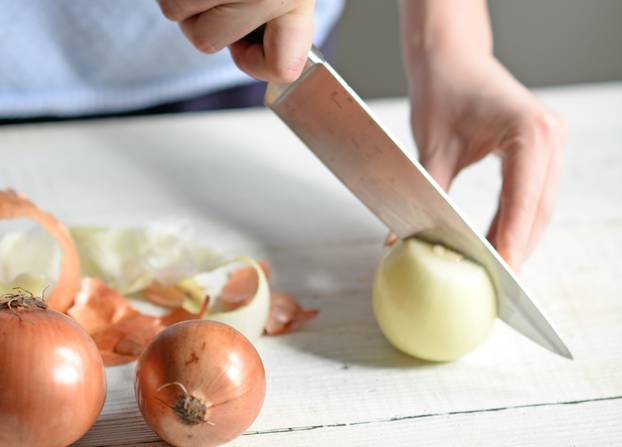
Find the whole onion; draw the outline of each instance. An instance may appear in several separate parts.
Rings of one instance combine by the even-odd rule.
[[[142,355],[138,362],[136,374],[136,394],[139,407],[146,421],[157,434],[166,441],[176,446],[206,447],[220,445],[237,437],[249,427],[260,411],[265,395],[265,373],[262,361],[252,344],[240,333],[226,324],[211,321],[193,320],[178,323],[161,332]]]
[[[101,357],[94,343],[85,331],[69,317],[48,308],[41,300],[23,292],[0,296],[0,446],[13,446],[59,447],[68,445],[80,438],[93,425],[103,406],[106,391],[104,367]]]

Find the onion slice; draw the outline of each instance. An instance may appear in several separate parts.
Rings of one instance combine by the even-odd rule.
[[[233,310],[246,305],[250,303],[253,299],[259,286],[258,281],[258,276],[255,270],[252,266],[238,268],[232,272],[228,281],[223,288],[220,297],[220,304],[224,310]],[[270,281],[271,271],[269,264],[264,260],[258,262],[268,281]]]
[[[62,254],[60,272],[58,279],[51,294],[47,300],[48,307],[64,313],[72,305],[75,295],[80,289],[80,263],[76,249],[67,228],[53,216],[39,208],[24,195],[16,193],[13,189],[0,190],[0,219],[8,219],[27,218],[35,221],[43,227],[58,241]]]

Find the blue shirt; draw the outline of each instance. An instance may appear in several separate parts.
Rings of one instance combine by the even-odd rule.
[[[182,34],[177,25],[164,17],[154,0],[22,0],[3,2],[0,18],[0,118],[15,118],[46,115],[66,116],[131,110],[190,97],[253,81],[233,64],[227,49],[210,56],[197,51]],[[317,0],[314,41],[317,45],[324,40],[341,13],[344,0]]]

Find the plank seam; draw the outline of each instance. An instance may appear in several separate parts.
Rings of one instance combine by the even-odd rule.
[[[242,436],[249,436],[300,431],[308,431],[329,428],[352,426],[365,425],[377,423],[386,423],[409,420],[428,418],[433,417],[480,413],[486,413],[510,410],[543,407],[549,407],[569,405],[574,405],[595,402],[618,400],[622,400],[622,395],[616,396],[558,402],[550,402],[518,405],[503,407],[496,407],[481,409],[452,411],[448,412],[430,413],[372,420],[308,426],[279,428],[246,432]]]
[[[386,423],[427,418],[433,417],[495,412],[528,408],[549,407],[572,405],[578,405],[587,403],[609,401],[622,400],[622,395],[617,396],[605,397],[557,402],[549,402],[501,407],[493,407],[484,409],[464,410],[405,416],[373,420],[306,426],[279,428],[246,432],[241,436],[254,436],[293,432],[309,431],[330,428],[365,425],[380,423]],[[155,441],[123,443],[113,445],[116,446],[147,446],[160,444],[161,441]]]

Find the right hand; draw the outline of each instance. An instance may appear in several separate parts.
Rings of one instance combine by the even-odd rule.
[[[313,29],[314,0],[159,0],[160,7],[164,15],[171,20],[179,23],[180,28],[193,45],[202,52],[211,54],[228,47],[237,66],[246,73],[260,80],[287,83],[296,80],[302,72],[312,43]],[[266,26],[262,44],[257,44],[245,42],[242,38],[265,23]]]

